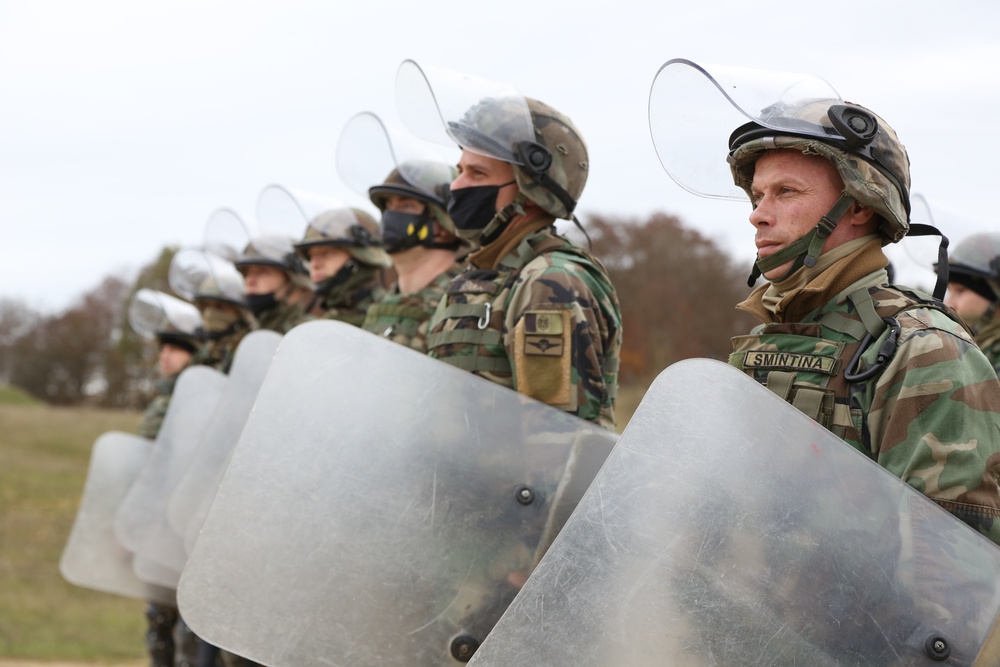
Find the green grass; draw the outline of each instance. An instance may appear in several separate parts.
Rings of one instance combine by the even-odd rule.
[[[57,566],[77,510],[93,442],[102,433],[113,430],[135,432],[141,416],[132,413],[82,408],[55,408],[18,399],[18,392],[0,387],[0,658],[50,661],[59,660],[102,662],[140,659],[144,654],[144,603],[76,587],[63,580]]]
[[[0,405],[28,405],[39,404],[40,402],[32,396],[19,388],[6,385],[0,385]]]

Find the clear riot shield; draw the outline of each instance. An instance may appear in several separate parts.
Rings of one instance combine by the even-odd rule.
[[[172,606],[176,605],[175,591],[141,581],[132,570],[132,553],[121,545],[113,531],[114,518],[119,505],[138,475],[152,448],[152,442],[146,438],[118,432],[109,432],[100,436],[94,444],[79,510],[60,560],[60,572],[67,581],[81,587],[128,597],[156,602]]]
[[[322,321],[303,324],[288,333],[279,347],[182,578],[178,596],[183,616],[199,636],[221,647],[272,666],[322,664],[443,665],[466,661],[511,600],[575,505],[611,449],[615,434],[341,322]]]
[[[1000,655],[988,649],[974,662],[1000,608],[1000,549],[958,520],[740,372],[718,361],[692,360],[670,366],[653,384],[609,459],[545,558],[472,660],[472,665],[679,665],[948,665],[999,664]]]
[[[200,435],[191,459],[172,488],[167,508],[167,517],[173,533],[183,537],[183,554],[171,553],[176,558],[168,564],[181,571],[206,514],[197,511],[211,504],[231,452],[239,437],[281,338],[277,332],[260,330],[250,333],[241,342],[236,351],[228,381],[205,429]]]
[[[135,554],[133,565],[137,575],[145,581],[169,588],[176,588],[181,569],[175,564],[184,562],[185,554],[181,537],[170,528],[166,515],[167,503],[177,481],[193,457],[194,450],[213,414],[227,382],[226,375],[207,367],[197,366],[186,369],[179,376],[161,429],[145,464],[118,509],[114,524],[115,533],[123,545]]]

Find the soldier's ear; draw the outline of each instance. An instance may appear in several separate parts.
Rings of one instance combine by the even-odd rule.
[[[874,228],[877,224],[877,213],[873,208],[864,206],[855,202],[848,211],[846,216],[852,226],[861,226],[870,225]]]

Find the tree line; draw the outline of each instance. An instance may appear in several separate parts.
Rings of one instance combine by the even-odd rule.
[[[593,252],[603,261],[617,289],[622,310],[624,337],[619,380],[623,386],[647,386],[659,372],[676,361],[693,357],[728,358],[731,336],[747,332],[753,323],[733,307],[749,293],[745,283],[748,267],[738,265],[711,240],[667,213],[656,213],[645,219],[598,215],[587,216],[584,227],[592,241]],[[20,299],[0,298],[0,383],[17,386],[53,405],[87,404],[137,410],[149,400],[156,378],[155,349],[127,325],[127,305],[132,295],[142,287],[170,292],[166,280],[170,261],[176,249],[167,247],[130,282],[120,276],[108,276],[58,314],[42,314]]]

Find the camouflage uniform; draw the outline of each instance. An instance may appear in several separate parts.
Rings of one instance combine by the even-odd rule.
[[[231,368],[236,348],[250,330],[247,325],[240,325],[233,331],[217,338],[207,338],[196,354],[192,357],[191,365],[206,365],[227,375]]]
[[[451,184],[448,212],[458,236],[482,247],[469,257],[470,266],[452,282],[432,318],[427,342],[430,356],[605,427],[614,428],[614,408],[622,334],[621,308],[606,270],[595,256],[554,233],[555,218],[576,220],[573,213],[587,181],[590,163],[586,144],[571,119],[541,101],[521,96],[513,88],[494,82],[479,83],[460,75],[439,92],[446,96],[454,85],[468,88],[451,101],[431,90],[428,98],[438,102],[437,115],[451,139],[464,151],[459,166],[480,156],[510,166],[510,182],[505,167],[493,170],[488,181],[463,174]],[[500,207],[499,191],[516,185],[517,193]],[[431,85],[423,73],[398,89],[412,92],[413,83]],[[425,123],[410,115],[411,127],[418,131]],[[396,81],[420,69],[401,69]],[[401,111],[410,110],[410,100],[398,100]],[[457,110],[461,116],[445,117],[442,112]]]
[[[443,298],[451,282],[459,273],[458,266],[437,276],[432,283],[417,292],[405,295],[400,293],[398,284],[392,285],[381,300],[369,307],[362,328],[367,331],[377,334],[422,353],[427,353],[427,338],[430,319],[438,304]]]
[[[261,313],[256,319],[256,328],[284,334],[295,326],[313,318],[306,314],[303,305],[284,302]]]
[[[985,355],[997,374],[1000,375],[1000,317],[996,317],[980,327],[976,333],[975,339],[977,344]]]
[[[469,268],[453,280],[431,321],[428,339],[429,355],[606,427],[614,428],[614,401],[617,388],[617,370],[621,346],[621,318],[617,295],[601,262],[584,250],[553,233],[552,227],[546,226],[529,234],[492,266]]]
[[[344,322],[359,327],[363,325],[368,310],[372,304],[379,301],[383,298],[385,291],[381,284],[379,269],[359,264],[358,270],[343,283],[337,285],[327,293],[316,298],[310,308],[309,313],[317,317]]]
[[[996,372],[1000,374],[1000,234],[994,232],[973,234],[958,244],[949,256],[949,283],[955,283],[976,294],[988,303],[984,311],[980,312],[976,318],[967,317],[960,306],[956,305],[970,329],[974,332],[976,341],[990,362]]]
[[[772,287],[765,283],[739,306],[764,322],[751,335],[734,338],[732,363],[928,497],[994,541],[1000,543],[1000,440],[1000,382],[957,315],[934,297],[888,284],[881,239],[874,235],[843,243],[820,255],[825,240],[854,202],[874,210],[878,233],[890,242],[899,240],[909,229],[909,161],[890,126],[866,109],[834,100],[809,102],[798,108],[776,105],[765,111],[801,121],[796,130],[772,130],[752,122],[734,131],[729,159],[735,182],[753,198],[752,185],[756,160],[766,150],[786,148],[831,160],[845,186],[839,201],[808,234],[755,263],[755,277],[793,260],[792,268],[774,282],[780,284],[801,270],[804,286],[778,293],[778,301],[764,302]]]

